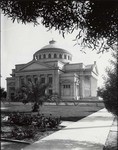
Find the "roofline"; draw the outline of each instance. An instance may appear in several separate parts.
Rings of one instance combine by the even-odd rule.
[[[43,48],[45,49],[41,49],[34,53],[34,54],[39,53],[39,52],[44,53],[45,50],[47,53],[48,50],[52,50],[52,51],[56,49],[57,50],[63,50],[64,52],[62,52],[61,51],[58,53],[62,53],[66,52],[65,53],[71,54],[69,55],[72,55],[70,52],[64,49],[60,48]]]

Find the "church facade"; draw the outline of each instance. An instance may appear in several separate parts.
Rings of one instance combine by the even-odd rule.
[[[13,98],[15,94],[15,90],[21,87],[24,83],[26,84],[29,82],[35,82],[39,81],[42,83],[50,83],[50,86],[46,89],[46,93],[51,95],[56,94],[60,97],[61,100],[78,100],[83,98],[87,98],[96,97],[97,95],[97,85],[98,71],[97,66],[95,61],[94,64],[86,65],[86,66],[82,63],[71,63],[72,61],[72,56],[70,52],[58,46],[54,40],[51,40],[48,45],[45,46],[39,50],[33,55],[33,59],[29,62],[25,64],[21,64],[15,65],[15,69],[12,69],[12,72],[11,77],[6,78],[7,82],[7,95],[9,99]]]

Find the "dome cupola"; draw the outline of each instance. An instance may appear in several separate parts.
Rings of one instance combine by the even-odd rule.
[[[66,50],[57,44],[57,42],[53,40],[49,41],[49,44],[43,47],[34,54],[34,59],[41,62],[53,61],[57,60],[61,61],[65,63],[70,63],[68,62],[72,61],[72,54],[70,53]]]

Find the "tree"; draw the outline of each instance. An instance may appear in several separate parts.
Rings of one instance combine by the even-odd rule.
[[[9,17],[13,20],[13,23],[16,19],[18,22],[27,23],[34,23],[35,26],[41,22],[46,28],[50,29],[54,28],[55,30],[59,30],[60,34],[61,32],[64,37],[65,32],[71,33],[75,30],[78,29],[78,33],[75,39],[77,42],[80,38],[81,39],[81,43],[83,46],[87,46],[92,49],[98,49],[98,52],[104,52],[104,51],[109,49],[110,48],[114,49],[114,45],[117,43],[118,27],[117,28],[118,22],[118,1],[116,0],[62,0],[64,1],[58,0],[41,0],[43,1],[37,0],[1,0],[0,3],[0,7],[3,13]]]
[[[7,94],[7,93],[4,88],[1,88],[0,86],[0,92],[1,98],[6,98]]]
[[[4,88],[1,88],[0,86],[0,89],[1,101],[4,101],[6,99],[7,93]]]
[[[105,80],[105,84],[103,85],[106,85],[102,88],[99,88],[98,93],[98,95],[102,97],[104,101],[105,106],[108,110],[109,111],[116,115],[117,117],[118,115],[118,75],[117,77],[118,71],[118,62],[117,64],[118,53],[116,52],[112,54],[114,55],[113,56],[115,59],[111,61],[112,67],[113,68],[107,68],[107,76]]]
[[[19,100],[20,100],[25,104],[29,102],[34,102],[34,106],[32,107],[35,107],[36,110],[36,107],[39,108],[39,105],[40,107],[47,98],[49,96],[45,94],[45,91],[48,86],[48,84],[43,84],[39,82],[35,83],[31,82],[30,83],[26,85],[24,84],[21,88],[17,90],[15,99],[18,101]]]

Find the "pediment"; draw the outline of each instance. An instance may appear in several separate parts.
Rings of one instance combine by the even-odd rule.
[[[49,69],[51,67],[44,64],[40,63],[42,64],[34,62],[29,64],[28,64],[19,70],[20,71],[27,71],[36,70]]]

